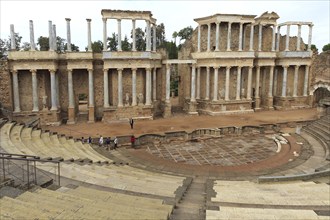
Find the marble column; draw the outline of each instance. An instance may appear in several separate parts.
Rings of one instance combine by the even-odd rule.
[[[261,67],[257,65],[256,68],[256,81],[255,96],[256,98],[260,98],[259,92],[260,82],[260,69]]]
[[[225,100],[228,101],[229,101],[229,92],[230,76],[230,71],[231,67],[230,66],[226,66],[226,72],[225,87]]]
[[[132,39],[133,37],[132,42],[132,51],[136,51],[136,21],[134,18],[132,21]]]
[[[39,111],[38,96],[38,91],[37,74],[37,70],[33,69],[29,71],[32,73],[32,92],[33,106],[33,110],[31,111],[35,112]]]
[[[236,93],[236,100],[240,100],[241,86],[241,68],[239,65],[237,68],[237,78]]]
[[[277,38],[276,51],[279,51],[280,49],[280,40],[281,36],[280,31],[281,26],[278,26],[277,29]]]
[[[18,81],[18,71],[16,70],[12,70],[13,82],[13,89],[14,105],[14,112],[19,112],[21,111],[20,106],[19,88]]]
[[[250,40],[249,51],[253,51],[254,49],[253,50],[253,45],[254,31],[254,27],[253,23],[251,23],[250,34]]]
[[[66,22],[67,30],[67,51],[71,52],[72,51],[71,46],[71,38],[70,23],[71,19],[69,18],[65,18]]]
[[[57,39],[56,30],[56,26],[57,25],[53,24],[53,33],[52,31],[53,36],[52,39],[53,37],[52,43],[53,41],[53,50],[56,51],[57,49]]]
[[[60,108],[60,104],[59,89],[59,74],[55,74],[56,91],[56,104],[58,108],[59,110]]]
[[[146,101],[145,105],[151,105],[151,70],[150,68],[146,68]]]
[[[15,34],[14,30],[14,26],[12,23],[10,26],[11,41],[11,50],[16,50]]]
[[[311,51],[311,47],[312,35],[312,30],[313,24],[310,24],[309,27],[308,44],[308,51]]]
[[[150,38],[151,38],[150,34],[151,36],[150,31],[150,21],[148,20],[146,20],[146,26],[147,24],[146,29],[146,51],[151,51],[151,47],[150,43],[151,41]]]
[[[33,21],[31,20],[29,21],[30,37],[30,41],[31,51],[35,51],[36,50],[35,45],[34,34]]]
[[[67,71],[68,75],[68,95],[69,99],[68,112],[68,124],[74,124],[75,122],[75,104],[74,99],[73,82],[72,73],[72,69],[68,69]]]
[[[196,68],[195,64],[192,64],[191,71],[191,95],[190,100],[191,102],[195,102],[196,100],[195,91],[196,87],[195,89],[196,83]]]
[[[55,74],[56,70],[51,69],[50,71],[49,69],[50,74],[51,84],[51,110],[56,111],[57,111],[56,94],[56,83]]]
[[[198,25],[198,43],[197,41],[198,47],[198,52],[202,51],[201,50],[201,32],[200,28],[201,30],[201,25]]]
[[[153,24],[153,51],[156,52],[156,24]]]
[[[274,68],[274,73],[273,88],[273,96],[276,96],[277,94],[277,86],[278,74],[278,70],[275,66]]]
[[[137,69],[136,68],[132,68],[132,106],[136,106],[137,104],[136,86],[136,73]]]
[[[293,92],[293,97],[297,97],[297,93],[298,81],[298,76],[299,78],[298,73],[299,69],[299,65],[296,65],[295,68],[294,77]]]
[[[287,25],[287,29],[286,40],[286,44],[285,51],[289,51],[289,47],[290,35],[290,25]]]
[[[218,101],[218,71],[219,67],[215,66],[214,69],[214,80],[213,95],[213,101]]]
[[[103,51],[107,51],[107,18],[102,18],[103,22]]]
[[[243,23],[238,23],[240,24],[239,35],[239,46],[238,51],[242,51],[243,41]]]
[[[93,77],[93,69],[88,69],[88,73],[89,87],[89,107],[94,107],[94,85],[93,80],[94,82]]]
[[[157,85],[157,68],[153,68],[153,87],[152,85],[153,93],[153,101],[156,101],[157,99],[156,95]]]
[[[108,69],[104,69],[103,71],[104,75],[104,108],[108,108],[110,106],[109,103],[109,88],[108,73]]]
[[[208,29],[207,42],[207,51],[209,52],[210,51],[210,47],[211,35],[211,24],[206,24],[208,25]]]
[[[302,25],[298,24],[298,29],[297,44],[297,51],[300,51],[301,35],[301,26]]]
[[[210,67],[206,67],[206,91],[205,100],[209,100],[210,90]]]
[[[303,96],[307,96],[308,85],[309,77],[309,67],[311,66],[306,65],[305,68],[304,84]]]
[[[253,66],[249,66],[248,75],[247,90],[247,99],[250,100],[251,100],[251,95],[252,79],[252,72]]]
[[[166,64],[166,103],[170,103],[170,64]]]
[[[123,69],[117,69],[118,75],[118,107],[122,107],[123,105],[123,96],[122,81],[122,73]]]
[[[262,26],[264,25],[260,24],[257,26],[259,26],[259,30],[258,43],[258,51],[262,51]]]
[[[273,25],[272,41],[272,46],[271,51],[275,51],[275,47],[276,37],[276,30],[277,26],[275,25]]]
[[[92,48],[91,43],[92,45],[91,40],[91,19],[86,19],[88,27],[88,50],[89,52],[92,51]]]
[[[231,51],[231,28],[232,22],[228,22],[228,26],[227,41],[227,51]]]
[[[54,51],[53,46],[53,28],[52,21],[48,21],[49,29],[49,51]]]
[[[287,72],[288,66],[283,66],[283,74],[282,89],[282,95],[280,96],[285,97],[286,97],[287,80]]]
[[[216,46],[215,51],[219,51],[219,43],[220,29],[220,22],[216,22]]]
[[[196,87],[197,87],[196,92],[196,99],[200,99],[200,79],[201,67],[197,67],[197,77],[196,82],[197,80]]]
[[[122,45],[121,42],[122,44],[121,39],[122,39],[121,36],[121,19],[117,19],[118,31],[118,40],[117,45],[118,43],[118,51],[122,51]]]
[[[273,97],[273,84],[274,70],[274,66],[270,66],[270,71],[269,80],[269,84],[268,97]]]

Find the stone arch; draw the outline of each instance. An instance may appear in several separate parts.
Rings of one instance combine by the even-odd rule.
[[[312,105],[313,107],[317,107],[319,104],[319,102],[325,98],[330,97],[330,85],[327,83],[320,82],[316,84],[315,84],[310,91],[310,96],[311,94],[313,98]]]
[[[310,95],[313,95],[315,91],[319,88],[324,88],[328,90],[330,93],[330,85],[328,83],[320,82],[316,84],[315,84],[310,91]]]

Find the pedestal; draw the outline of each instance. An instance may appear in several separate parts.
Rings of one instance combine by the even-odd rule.
[[[268,110],[274,110],[273,103],[273,97],[268,97],[267,100],[267,106]]]
[[[164,118],[168,118],[172,116],[171,111],[171,103],[166,103],[165,101],[163,116]]]
[[[188,114],[193,115],[198,115],[197,108],[197,102],[190,102],[189,105],[189,109]]]
[[[75,118],[75,108],[70,108],[69,106],[68,111],[68,119],[67,124],[74,124],[76,123]]]
[[[95,121],[95,107],[93,106],[91,107],[89,107],[88,118],[88,123],[94,123]]]

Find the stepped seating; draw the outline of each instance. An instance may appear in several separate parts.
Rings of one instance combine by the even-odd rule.
[[[53,191],[45,189],[38,189],[33,192],[25,192],[14,199],[7,197],[0,198],[1,206],[1,210],[0,215],[1,219],[37,219],[123,219],[168,219],[173,209],[172,205],[163,204],[163,200],[159,199],[155,199],[118,193],[101,191],[93,189],[88,189],[83,187],[79,187],[75,189],[61,188],[57,191]]]

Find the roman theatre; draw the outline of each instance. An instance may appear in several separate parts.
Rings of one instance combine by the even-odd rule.
[[[278,24],[279,15],[274,12],[266,12],[260,15],[228,14],[217,14],[194,19],[195,25],[192,36],[181,45],[177,59],[169,59],[168,51],[157,44],[157,20],[150,11],[131,11],[102,9],[101,13],[103,24],[103,52],[92,52],[93,20],[86,19],[86,41],[86,52],[77,52],[72,48],[76,39],[71,39],[71,18],[63,18],[63,24],[48,23],[49,51],[40,51],[36,44],[33,21],[29,20],[30,40],[30,51],[16,50],[14,24],[10,26],[12,46],[0,64],[0,219],[330,219],[330,126],[330,77],[330,52],[318,53],[312,49],[313,23],[308,21],[289,21]],[[56,28],[66,28],[67,49],[63,52],[57,52]],[[131,24],[131,51],[125,51],[123,43],[122,25]],[[138,48],[136,30],[143,22],[146,47],[143,51]],[[116,50],[109,50],[107,46],[110,32],[118,35]],[[128,122],[131,117],[135,121],[132,129]],[[114,149],[114,138],[118,139],[118,148]],[[109,29],[109,24],[115,24],[116,30]],[[173,82],[177,83],[177,91],[173,90]],[[137,139],[132,144],[132,135]],[[110,144],[106,143],[106,138],[110,138]],[[102,136],[104,143],[98,142]]]

